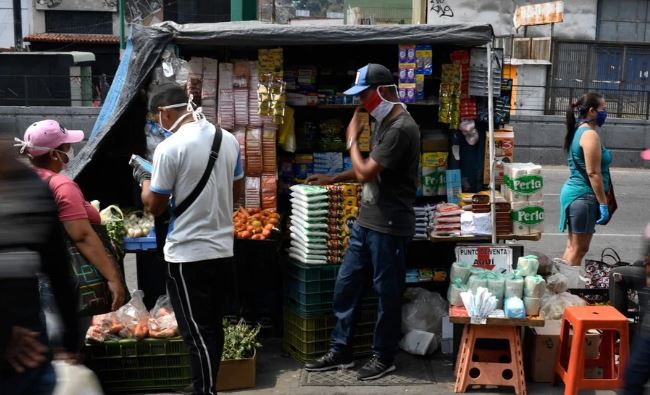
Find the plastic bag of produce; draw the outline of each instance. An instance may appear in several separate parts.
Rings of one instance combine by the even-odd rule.
[[[524,282],[524,297],[535,298],[540,298],[544,295],[546,288],[546,283],[544,279],[538,275],[533,276],[529,276],[525,277]]]
[[[451,306],[456,306],[461,307],[463,306],[463,302],[460,294],[467,291],[467,286],[462,282],[460,278],[456,278],[458,279],[452,281],[448,289],[448,293],[447,298]]]
[[[407,333],[413,330],[419,330],[434,333],[440,338],[442,333],[442,317],[447,315],[447,303],[438,293],[428,291],[422,288],[409,288],[403,295],[411,301],[402,306],[402,333]]]
[[[564,292],[568,290],[568,277],[561,273],[557,273],[547,277],[547,288],[550,293],[558,294]]]
[[[506,277],[505,284],[505,299],[514,297],[522,299],[523,295],[524,283],[524,279],[517,270],[512,273]]]
[[[521,276],[531,276],[536,275],[539,267],[539,263],[536,256],[531,255],[527,256],[518,258],[517,266],[517,270]]]
[[[148,336],[148,323],[149,314],[143,302],[144,292],[140,290],[136,290],[131,295],[131,300],[115,312],[118,321],[123,327],[119,333],[121,337],[142,339]]]
[[[159,297],[154,307],[150,312],[150,317],[148,320],[148,330],[151,337],[158,338],[164,338],[176,336],[178,335],[178,324],[168,295],[166,294]]]
[[[471,267],[469,264],[460,262],[454,262],[451,267],[450,275],[450,279],[453,283],[456,279],[460,279],[463,284],[467,283],[471,273]]]
[[[510,297],[505,300],[504,309],[505,314],[506,318],[513,319],[526,319],[526,312],[523,300],[517,297]]]
[[[91,324],[86,333],[86,340],[90,342],[103,342],[108,340],[117,339],[119,334],[123,327],[117,319],[116,314],[111,312],[106,314],[94,316],[92,319]]]
[[[562,319],[565,308],[571,306],[583,306],[587,304],[583,299],[576,295],[571,294],[567,292],[562,292],[557,294],[551,293],[547,293],[542,299],[540,313],[545,319],[554,320]]]

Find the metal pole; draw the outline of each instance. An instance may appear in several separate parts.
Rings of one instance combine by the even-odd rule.
[[[495,180],[495,158],[494,123],[493,81],[492,74],[492,58],[493,54],[492,47],[492,41],[487,44],[487,60],[488,96],[488,120],[489,140],[490,186],[489,184],[490,192],[492,228],[492,243],[497,244],[496,227],[496,202],[495,189],[496,185]]]
[[[118,8],[119,8],[120,30],[120,46],[121,50],[126,48],[125,35],[125,0],[119,0],[119,4]]]
[[[13,0],[13,9],[14,31],[14,45],[16,51],[22,51],[23,49],[22,21],[22,15],[21,0]]]

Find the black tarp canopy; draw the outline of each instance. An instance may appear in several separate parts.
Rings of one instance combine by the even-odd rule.
[[[263,47],[271,46],[332,45],[379,45],[409,43],[471,47],[483,45],[491,41],[493,37],[493,31],[491,25],[353,25],[331,26],[301,26],[270,24],[259,22],[234,22],[203,24],[189,24],[181,25],[171,22],[165,22],[155,26],[147,27],[134,26],[109,92],[89,139],[87,143],[71,165],[67,175],[75,179],[82,174],[95,155],[100,150],[120,119],[127,111],[139,91],[143,88],[162,53],[168,44],[211,46],[218,47],[256,46]],[[97,174],[101,174],[108,169],[101,169]]]

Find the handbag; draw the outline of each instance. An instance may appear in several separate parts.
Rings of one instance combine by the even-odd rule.
[[[73,275],[73,279],[78,293],[78,316],[89,316],[105,314],[111,311],[112,303],[112,296],[106,280],[96,268],[96,267],[85,258],[77,248],[72,240],[66,235],[65,239],[69,265]],[[92,226],[102,243],[105,251],[119,270],[118,263],[119,255],[106,231],[106,227],[102,225],[92,225]]]
[[[619,254],[613,249],[608,247],[608,248],[603,249],[600,260],[585,259],[585,268],[588,278],[585,285],[585,288],[590,289],[609,289],[609,276],[612,269],[616,267],[627,266],[628,263],[621,261]]]
[[[615,211],[616,211],[618,207],[615,195],[614,190],[613,184],[611,178],[610,174],[610,185],[608,192],[606,193],[609,217],[602,225],[607,225],[611,220]],[[579,167],[572,151],[571,154],[574,165],[585,179],[587,183],[592,189],[590,181],[585,169]]]

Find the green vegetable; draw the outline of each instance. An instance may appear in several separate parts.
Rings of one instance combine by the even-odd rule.
[[[255,327],[251,327],[245,323],[243,319],[239,321],[236,325],[232,325],[228,320],[223,319],[224,333],[224,346],[222,356],[222,360],[234,360],[252,358],[256,349],[263,347],[257,340],[257,336],[261,328],[259,324]]]
[[[107,232],[113,243],[120,253],[122,255],[123,247],[123,240],[126,235],[124,228],[124,216],[120,208],[116,205],[110,205],[100,212],[102,224],[106,226]]]

